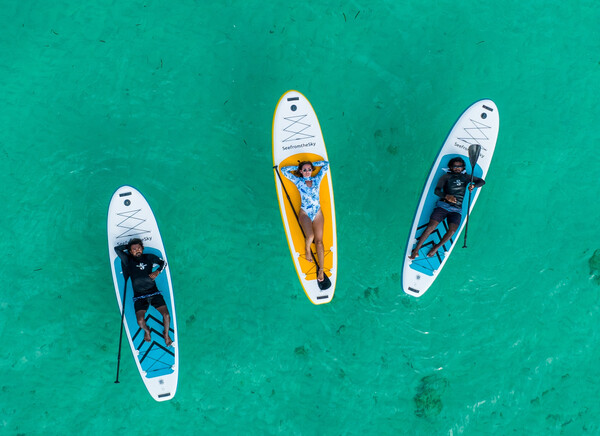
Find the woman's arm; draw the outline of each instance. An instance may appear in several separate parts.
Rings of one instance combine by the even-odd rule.
[[[322,167],[321,170],[322,171],[327,171],[329,166],[329,162],[324,160],[322,161],[318,161],[313,163],[313,166],[316,167]]]
[[[327,161],[318,161],[313,163],[313,166],[317,167],[321,167],[320,171],[317,174],[314,179],[317,184],[319,184],[324,176],[328,170],[329,166],[329,162]]]
[[[298,168],[294,166],[285,166],[287,167],[282,167],[280,168],[284,176],[290,180],[294,182],[300,181],[301,179],[292,172]]]

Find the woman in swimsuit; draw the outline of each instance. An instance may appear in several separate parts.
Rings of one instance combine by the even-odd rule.
[[[324,250],[323,239],[324,217],[320,206],[319,193],[320,184],[324,176],[328,169],[329,163],[326,161],[320,161],[312,163],[309,161],[299,162],[298,167],[290,166],[281,168],[284,175],[295,184],[299,191],[301,196],[301,207],[299,213],[299,220],[305,236],[305,257],[309,262],[313,262],[311,247],[313,240],[316,246],[319,267],[317,274],[318,281],[323,281],[324,277]],[[322,168],[313,178],[312,173],[317,166]]]

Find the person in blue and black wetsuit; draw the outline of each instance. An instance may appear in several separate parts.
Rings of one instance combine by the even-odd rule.
[[[298,167],[292,166],[288,166],[281,168],[282,174],[295,184],[299,191],[301,196],[301,207],[298,216],[301,225],[305,235],[305,257],[309,262],[313,262],[311,247],[312,242],[314,241],[316,248],[319,267],[317,274],[317,278],[320,282],[324,280],[324,250],[323,239],[324,217],[320,205],[319,186],[330,164],[326,161],[321,161],[315,162],[305,161],[299,163]],[[316,167],[321,167],[320,171],[313,177],[312,173]]]
[[[430,217],[429,223],[417,242],[409,257],[411,259],[418,257],[419,251],[426,240],[442,221],[446,218],[448,223],[448,230],[438,244],[433,245],[427,256],[432,257],[437,253],[438,249],[444,245],[452,236],[456,231],[460,225],[462,217],[462,204],[467,187],[471,191],[475,188],[483,186],[486,182],[482,179],[477,177],[473,177],[473,183],[470,183],[472,177],[465,172],[465,161],[459,157],[454,157],[449,162],[449,172],[440,177],[435,188],[435,194],[440,197]]]
[[[164,299],[157,287],[155,281],[156,277],[160,274],[166,265],[164,261],[154,254],[147,254],[143,253],[144,248],[143,243],[139,238],[133,238],[127,244],[114,247],[115,251],[121,260],[124,272],[131,280],[134,295],[133,299],[136,317],[138,324],[145,332],[144,339],[149,342],[151,339],[151,333],[145,321],[145,314],[151,303],[163,316],[163,324],[164,330],[163,334],[166,345],[170,346],[172,341],[169,335],[170,315]],[[153,264],[160,266],[157,270],[153,271]]]

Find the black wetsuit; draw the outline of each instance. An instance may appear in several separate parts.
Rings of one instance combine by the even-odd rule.
[[[130,278],[134,293],[133,299],[136,312],[139,310],[146,310],[150,304],[157,308],[166,304],[155,283],[149,276],[152,271],[154,264],[158,264],[161,272],[166,263],[156,255],[143,253],[139,258],[134,257],[127,250],[127,245],[121,245],[114,248],[122,263],[124,274]],[[143,297],[148,295],[148,299]]]
[[[431,215],[430,220],[441,222],[446,219],[449,225],[454,225],[459,226],[462,219],[462,205],[465,193],[471,179],[470,175],[463,173],[458,174],[450,172],[440,177],[434,191],[437,196],[441,197]],[[475,187],[483,186],[486,182],[482,179],[477,177],[473,177],[473,182]],[[456,203],[452,203],[444,199],[446,195],[453,195],[456,199]]]
[[[443,199],[444,199],[446,195],[452,195],[457,199],[456,203],[448,203],[461,210],[466,189],[471,180],[471,175],[464,173],[457,174],[453,173],[447,173],[440,177],[435,189],[435,194]],[[484,185],[485,181],[478,177],[473,177],[474,188],[478,188]]]

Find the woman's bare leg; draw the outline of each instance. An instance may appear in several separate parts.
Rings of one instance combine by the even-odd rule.
[[[316,247],[319,268],[317,272],[317,277],[318,281],[323,281],[324,277],[324,246],[323,242],[324,222],[324,218],[323,214],[320,209],[312,223],[312,227],[314,232],[314,239]]]
[[[305,236],[305,257],[309,262],[313,262],[311,247],[314,237],[313,228],[313,224],[308,216],[305,211],[301,209],[299,213],[299,220]]]

